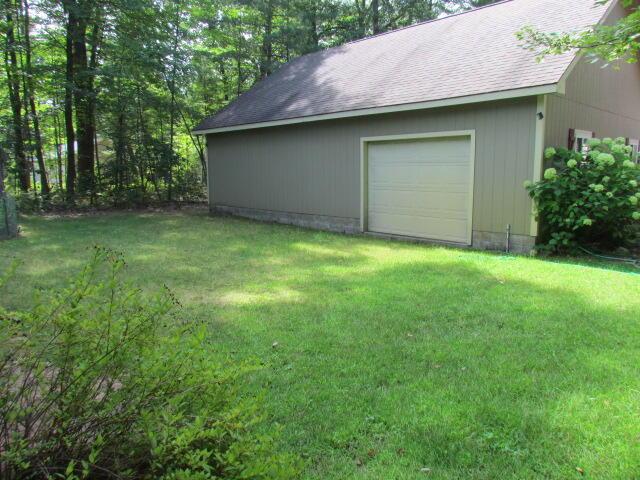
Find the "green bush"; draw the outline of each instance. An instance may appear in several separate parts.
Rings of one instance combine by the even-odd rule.
[[[84,478],[223,479],[271,479],[296,477],[298,466],[296,458],[277,452],[273,434],[259,434],[257,427],[263,420],[255,396],[241,395],[240,379],[251,369],[248,365],[232,366],[215,364],[211,359],[213,348],[203,326],[182,322],[175,314],[180,306],[168,290],[149,296],[122,280],[123,259],[112,252],[96,248],[92,260],[68,287],[58,292],[40,294],[31,310],[17,313],[0,312],[0,479]]]
[[[585,154],[561,148],[548,148],[545,152],[545,159],[553,163],[552,167],[546,169],[542,180],[534,184],[526,181],[525,186],[535,202],[537,214],[542,226],[542,247],[552,251],[572,250],[579,245],[595,245],[600,248],[609,249],[632,242],[637,234],[637,226],[640,220],[640,169],[631,159],[631,147],[625,145],[625,138],[613,139],[606,138],[602,140],[595,138],[589,141],[589,152]]]

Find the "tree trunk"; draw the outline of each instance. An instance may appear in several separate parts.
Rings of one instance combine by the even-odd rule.
[[[24,26],[25,59],[26,73],[26,82],[29,105],[33,124],[35,144],[35,150],[38,166],[40,178],[41,191],[44,196],[49,195],[50,191],[47,175],[46,166],[44,158],[39,118],[36,108],[35,97],[35,91],[33,79],[33,73],[31,57],[30,27],[29,6],[28,0],[23,0]]]
[[[2,197],[5,191],[5,186],[4,182],[6,171],[6,166],[8,162],[8,157],[5,151],[0,144],[0,198]]]
[[[372,20],[372,25],[373,35],[377,34],[381,32],[380,23],[379,0],[371,0]]]
[[[75,133],[73,121],[73,88],[74,76],[73,53],[73,39],[76,28],[75,16],[67,12],[66,41],[66,76],[65,89],[64,112],[66,139],[67,156],[66,171],[66,187],[67,199],[70,200],[75,196],[76,171],[75,148]]]
[[[69,10],[69,18],[77,14],[75,21],[76,25],[75,34],[73,40],[74,96],[74,103],[76,119],[76,128],[78,147],[78,189],[83,193],[92,193],[94,186],[94,130],[92,109],[93,101],[93,88],[92,73],[89,69],[86,42],[88,23],[88,13],[75,6]]]
[[[265,7],[265,11],[263,12],[265,21],[263,39],[261,49],[262,58],[260,64],[260,77],[261,79],[266,77],[272,73],[273,55],[272,33],[273,27],[273,7],[272,0],[267,0]]]
[[[58,114],[58,109],[57,100],[54,99],[54,134],[56,155],[57,167],[57,178],[58,186],[57,188],[60,193],[63,189],[63,182],[62,175],[63,177],[62,156],[60,136],[60,124]]]
[[[30,168],[25,153],[23,133],[22,108],[20,93],[20,84],[18,64],[16,52],[17,47],[15,38],[14,27],[14,18],[15,8],[12,0],[5,0],[6,18],[7,25],[6,31],[5,65],[13,122],[13,144],[16,167],[19,186],[22,191],[27,192],[30,188],[31,184],[29,176],[30,174]]]

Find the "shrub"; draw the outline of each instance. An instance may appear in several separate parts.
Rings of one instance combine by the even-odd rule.
[[[220,366],[211,361],[212,346],[203,327],[179,321],[175,314],[180,306],[168,290],[149,296],[122,280],[124,262],[120,256],[96,247],[92,260],[65,290],[39,295],[31,311],[15,313],[0,312],[0,477],[8,479],[52,478],[79,479],[83,478],[240,479],[292,478],[298,467],[295,458],[276,452],[273,435],[255,433],[262,418],[255,397],[241,395],[238,382],[250,366]]]
[[[571,250],[579,245],[594,244],[602,248],[608,249],[631,242],[636,234],[638,221],[640,217],[640,188],[640,171],[631,159],[631,147],[626,146],[623,138],[614,139],[607,138],[602,140],[596,139],[589,141],[589,152],[585,154],[561,148],[548,148],[545,152],[545,159],[553,165],[544,172],[542,180],[534,184],[526,182],[525,186],[535,202],[537,214],[542,226],[542,247],[552,251]]]

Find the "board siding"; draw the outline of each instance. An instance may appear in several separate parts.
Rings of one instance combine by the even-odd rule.
[[[553,94],[548,96],[545,141],[547,146],[567,147],[569,128],[595,132],[598,137],[615,137],[640,138],[640,65],[621,62],[615,66],[603,67],[602,62],[594,63],[588,58],[584,58],[577,63],[566,80],[565,95]],[[622,17],[625,13],[622,7],[619,3],[613,9],[605,23],[611,23]]]
[[[214,204],[267,210],[358,219],[360,215],[360,139],[364,137],[441,132],[456,130],[475,130],[476,138],[473,225],[473,231],[504,232],[507,224],[511,224],[513,234],[526,235],[530,234],[531,203],[522,185],[524,181],[530,179],[533,165],[536,113],[536,97],[470,105],[324,121],[208,135],[210,201]]]

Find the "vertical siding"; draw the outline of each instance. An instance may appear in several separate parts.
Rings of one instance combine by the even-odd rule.
[[[230,206],[359,219],[360,213],[360,137],[461,130],[476,130],[476,144],[473,225],[474,231],[503,232],[510,223],[514,234],[529,235],[531,204],[522,185],[523,181],[531,178],[533,167],[536,98],[521,99],[456,107],[334,120],[216,134],[209,137],[210,183],[215,204]]]
[[[568,132],[570,128],[593,131],[600,137],[613,137],[622,136],[632,138],[640,138],[640,65],[624,63],[617,65],[618,69],[613,66],[603,68],[601,63],[593,64],[586,58],[579,62],[566,80],[566,95],[550,95],[548,101],[545,142],[549,145],[566,147],[568,142]],[[612,23],[624,15],[623,7],[618,3],[605,23]]]

